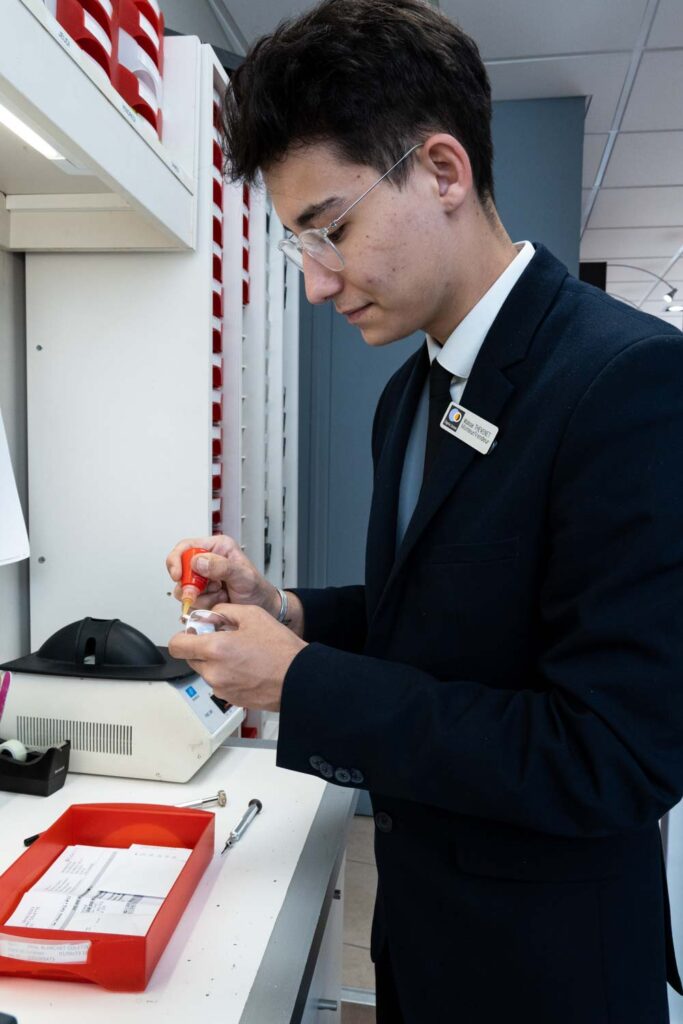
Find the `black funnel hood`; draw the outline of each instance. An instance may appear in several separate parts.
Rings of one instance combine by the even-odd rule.
[[[42,674],[99,678],[137,679],[142,681],[179,679],[194,674],[186,662],[170,657],[167,648],[157,646],[140,631],[119,619],[107,620],[87,617],[63,627],[46,640],[37,652],[0,667],[10,671]]]

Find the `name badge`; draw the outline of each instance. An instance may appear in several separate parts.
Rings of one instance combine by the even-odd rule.
[[[460,405],[451,402],[440,423],[442,429],[453,435],[479,452],[485,454],[490,450],[498,431],[498,427]]]

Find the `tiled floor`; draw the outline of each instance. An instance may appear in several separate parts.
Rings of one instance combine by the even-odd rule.
[[[374,823],[371,817],[358,816],[353,819],[347,850],[344,913],[343,983],[344,988],[375,990],[374,970],[370,957],[370,934],[377,876],[373,849],[374,835]],[[373,1009],[365,1006],[344,1005],[342,1016],[343,1024],[372,1024],[375,1018]]]

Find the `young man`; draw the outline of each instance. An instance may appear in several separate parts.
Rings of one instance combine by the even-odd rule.
[[[276,211],[291,233],[283,249],[303,270],[309,301],[330,301],[377,347],[423,329],[427,342],[389,381],[377,407],[372,439],[375,475],[364,586],[280,593],[258,574],[231,538],[199,538],[213,553],[195,566],[214,581],[208,599],[234,624],[232,632],[173,638],[171,652],[190,661],[223,698],[249,707],[281,708],[278,764],[372,792],[379,887],[371,944],[377,970],[378,1020],[387,1024],[456,1021],[460,1024],[665,1024],[667,978],[681,991],[672,950],[658,820],[680,798],[683,780],[683,462],[683,349],[679,332],[576,281],[543,246],[510,242],[494,208],[488,79],[474,43],[433,8],[416,0],[330,0],[257,43],[234,76],[224,118],[231,175],[251,180],[262,171]],[[172,577],[180,578],[180,552],[195,540],[179,543],[167,560]]]

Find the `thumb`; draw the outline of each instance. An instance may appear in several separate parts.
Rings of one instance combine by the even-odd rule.
[[[210,580],[223,580],[228,576],[229,564],[228,559],[222,556],[209,553],[194,556],[191,564],[194,571]]]
[[[256,614],[260,613],[262,610],[250,605],[244,605],[228,603],[220,603],[213,606],[212,612],[218,614],[230,624],[234,628],[239,628],[247,623]]]

